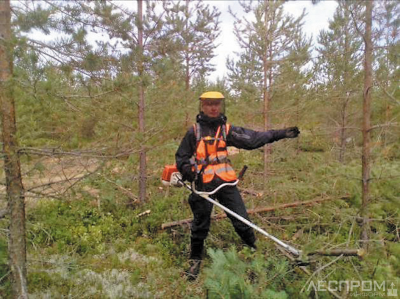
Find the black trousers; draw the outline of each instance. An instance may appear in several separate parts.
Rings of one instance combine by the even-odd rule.
[[[208,234],[211,220],[211,213],[213,208],[213,204],[198,195],[192,193],[189,198],[189,203],[194,216],[194,217],[191,227],[191,232],[192,250],[191,257],[199,259],[203,245],[202,245]],[[246,219],[249,219],[243,200],[236,186],[227,186],[218,191],[216,194],[209,196],[212,198],[219,201],[224,206]],[[256,240],[253,229],[231,215],[227,213],[228,218],[231,220],[235,230],[241,238],[245,244],[253,247]]]

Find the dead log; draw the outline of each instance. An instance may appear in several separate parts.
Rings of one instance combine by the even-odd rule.
[[[312,205],[321,202],[338,199],[336,198],[328,197],[326,198],[321,198],[313,200],[307,201],[298,201],[291,203],[279,205],[271,207],[264,207],[253,209],[247,210],[248,214],[252,214],[259,213],[268,212],[276,210],[289,208],[294,207],[308,205]],[[176,226],[183,225],[187,225],[191,223],[193,219],[183,219],[185,220],[181,220],[162,224],[162,229],[164,229]],[[227,217],[226,214],[218,214],[216,215],[211,217],[211,219],[222,219]],[[341,199],[346,199],[350,196],[346,195],[341,197],[339,198]]]
[[[163,224],[162,225],[162,229],[164,229],[176,226],[185,225],[190,225],[190,223],[194,220],[190,218],[191,219],[186,219],[170,222]],[[266,220],[292,220],[297,219],[299,218],[288,216],[272,216],[270,217],[265,217]],[[224,214],[218,214],[216,215],[211,217],[211,219],[216,219],[216,220],[224,218],[226,218],[226,215]]]
[[[344,248],[346,249],[342,249],[322,250],[308,253],[307,255],[313,255],[332,256],[341,256],[339,255],[348,256],[355,256],[362,257],[365,255],[366,251],[363,249],[352,249]]]

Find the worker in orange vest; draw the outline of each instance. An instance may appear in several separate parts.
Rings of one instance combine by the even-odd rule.
[[[255,149],[284,138],[296,138],[300,132],[296,126],[280,130],[272,130],[261,132],[235,126],[228,124],[225,114],[225,100],[223,94],[219,92],[211,91],[202,94],[199,99],[200,112],[196,118],[196,123],[186,133],[175,155],[177,167],[182,175],[183,180],[191,182],[195,181],[197,190],[208,191],[213,190],[223,183],[235,181],[237,178],[228,158],[227,146],[250,150]],[[199,273],[204,249],[204,241],[208,235],[213,204],[193,193],[189,197],[189,204],[193,213],[194,217],[191,227],[191,248],[189,262],[190,266],[186,273],[190,280],[196,279]],[[249,219],[244,203],[236,186],[226,186],[210,197],[218,200],[224,206],[243,217]],[[252,228],[232,216],[227,214],[238,234],[246,245],[256,249],[256,238]]]

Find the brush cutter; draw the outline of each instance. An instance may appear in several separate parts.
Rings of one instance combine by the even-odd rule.
[[[237,181],[222,184],[212,191],[208,192],[198,191],[196,190],[194,181],[191,185],[182,182],[182,176],[174,165],[169,165],[165,167],[162,178],[163,185],[170,185],[179,187],[183,186],[192,192],[200,196],[214,205],[217,206],[226,212],[250,227],[264,235],[266,237],[273,241],[284,249],[292,254],[297,258],[301,256],[301,251],[296,249],[277,238],[259,227],[243,217],[232,211],[223,205],[214,200],[209,196],[216,193],[223,188],[227,186],[236,186],[243,177],[246,170],[247,170],[247,166],[244,166],[238,177]]]
[[[227,186],[235,186],[242,179],[248,166],[244,166],[236,181],[222,184],[212,191],[206,192],[196,190],[194,182],[190,185],[183,182],[181,173],[177,169],[176,165],[166,165],[162,175],[162,184],[169,186],[181,187],[183,186],[192,192],[200,196],[214,205],[219,207],[227,213],[249,226],[271,240],[275,242],[276,246],[291,260],[295,262],[299,266],[305,266],[310,264],[309,257],[316,256],[352,256],[363,257],[366,252],[362,249],[348,249],[350,248],[330,250],[309,252],[309,253],[303,255],[301,250],[299,250],[287,244],[259,227],[211,198],[210,196],[216,193],[223,188]],[[288,252],[292,255],[287,255]]]

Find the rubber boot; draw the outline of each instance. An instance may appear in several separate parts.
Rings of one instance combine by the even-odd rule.
[[[189,260],[189,267],[187,271],[185,271],[186,276],[189,281],[193,281],[196,280],[199,274],[202,260]]]
[[[243,242],[248,246],[252,248],[254,250],[258,249],[257,248],[256,244],[255,246],[256,239],[254,235],[254,233],[251,234],[245,237],[242,237]]]
[[[191,243],[190,260],[202,260],[204,247],[204,240],[191,238]]]
[[[191,238],[191,249],[189,261],[189,267],[187,271],[185,271],[186,277],[187,275],[188,280],[192,281],[196,280],[199,274],[202,260],[204,245],[204,240],[197,239]]]

